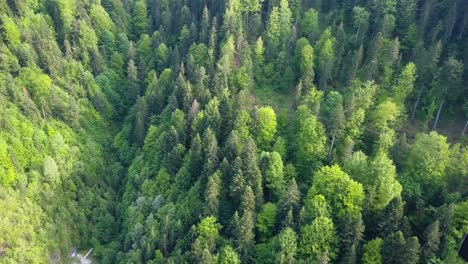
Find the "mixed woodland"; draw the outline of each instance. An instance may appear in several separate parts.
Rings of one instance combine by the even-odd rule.
[[[468,228],[468,0],[0,0],[0,263],[68,263],[72,247],[84,251],[92,248],[96,263],[204,263],[208,264],[269,263],[457,264],[466,262],[456,253]]]

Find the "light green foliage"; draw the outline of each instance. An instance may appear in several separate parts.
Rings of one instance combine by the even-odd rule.
[[[464,179],[462,175],[468,175],[468,147],[461,147],[460,144],[456,144],[450,148],[450,163],[447,167],[448,180],[451,187],[456,189],[464,185],[460,182]]]
[[[314,62],[314,50],[305,38],[300,38],[296,43],[296,54],[298,61],[298,65],[300,70],[301,76],[302,81],[303,81],[302,85],[304,85],[307,90],[313,88],[313,84],[315,75],[314,68],[315,67]]]
[[[238,255],[234,249],[231,246],[227,245],[221,249],[218,257],[217,264],[240,264],[241,262]]]
[[[304,18],[301,20],[300,27],[304,35],[308,37],[310,41],[315,41],[319,32],[318,16],[318,12],[314,9],[312,8],[310,9],[304,13]]]
[[[11,155],[9,155],[6,143],[2,140],[0,140],[0,181],[3,186],[8,186],[13,183],[16,179],[16,174],[11,159]]]
[[[299,243],[299,250],[303,256],[307,259],[308,262],[315,263],[333,261],[336,256],[337,252],[337,240],[335,228],[333,223],[331,219],[326,217],[318,217],[313,220],[311,224],[304,226],[301,230],[301,237]]]
[[[274,152],[276,152],[280,155],[281,159],[285,159],[286,157],[286,148],[287,144],[284,138],[280,136],[278,136],[272,148],[273,153]]]
[[[365,8],[358,6],[353,7],[353,12],[354,26],[356,30],[355,43],[355,44],[359,44],[362,43],[363,37],[364,37],[368,27],[369,13]]]
[[[258,65],[262,66],[264,62],[264,54],[265,50],[262,38],[260,36],[257,40],[255,47],[255,51],[256,61]]]
[[[229,37],[222,47],[221,52],[221,56],[217,65],[218,66],[218,70],[223,74],[224,74],[224,78],[229,78],[230,74],[234,69],[234,63],[233,65],[234,59],[235,50],[234,43],[234,39],[232,35],[229,36]]]
[[[208,62],[209,58],[208,49],[206,45],[202,43],[201,43],[197,45],[196,44],[192,44],[189,49],[188,54],[192,55],[194,59],[196,64],[199,66],[205,66]],[[167,56],[167,48],[166,46],[166,58]],[[160,44],[163,45],[165,44]]]
[[[418,134],[408,157],[407,164],[407,173],[411,175],[411,178],[422,184],[430,183],[433,184],[440,184],[445,180],[446,176],[445,172],[450,160],[449,155],[450,155],[449,148],[446,137],[440,135],[435,132],[432,132],[428,134]]]
[[[297,236],[293,229],[287,227],[282,230],[279,234],[271,239],[266,243],[258,244],[256,250],[256,254],[255,263],[278,263],[282,264],[291,263],[295,263],[297,260]]]
[[[171,177],[166,168],[161,168],[157,174],[155,178],[155,183],[156,193],[161,194],[162,194],[169,190],[170,183],[170,179]]]
[[[285,43],[286,44],[289,37],[290,37],[292,25],[291,26],[292,18],[292,13],[289,7],[289,1],[287,0],[280,0],[280,10],[279,8],[280,14],[280,37]]]
[[[394,101],[403,108],[406,99],[408,95],[412,93],[414,84],[416,77],[416,66],[412,63],[408,63],[403,69],[401,73],[395,86],[392,87]]]
[[[92,22],[94,28],[102,35],[104,31],[114,32],[115,30],[115,26],[109,15],[106,11],[101,5],[93,4],[91,7],[90,11],[90,15]]]
[[[401,110],[393,101],[387,100],[377,105],[374,111],[370,113],[370,120],[372,128],[372,133],[377,134],[378,138],[377,145],[378,150],[385,151],[389,149],[394,143],[395,133],[394,128],[396,123],[398,119],[401,114]]]
[[[396,170],[395,166],[393,164],[392,160],[389,159],[385,153],[379,152],[369,163],[369,167],[370,178],[375,180],[374,181],[371,186],[365,188],[369,188],[369,198],[370,206],[371,210],[381,210],[393,199],[400,196],[402,190],[402,186],[400,184],[397,179]]]
[[[323,125],[319,122],[315,116],[311,114],[309,110],[304,106],[300,106],[296,113],[297,133],[295,137],[295,153],[297,166],[301,171],[305,173],[309,172],[320,163],[326,153],[325,148],[326,139]]]
[[[3,32],[3,34],[6,40],[11,46],[15,48],[20,44],[20,40],[21,34],[12,18],[11,18],[6,15],[4,15],[0,17],[2,24],[1,28]]]
[[[361,151],[357,151],[344,160],[343,169],[346,172],[355,180],[359,182],[365,186],[370,186],[373,179],[368,176],[368,162],[369,164],[368,157]]]
[[[273,195],[273,197],[278,198],[282,193],[284,187],[283,170],[283,163],[280,154],[276,152],[262,152],[262,162],[265,167],[264,170],[264,175],[266,183],[266,187],[270,190]]]
[[[324,196],[320,194],[316,195],[312,194],[314,193],[309,192],[304,201],[304,210],[303,221],[307,223],[318,217],[330,217],[329,206]]]
[[[385,101],[377,106],[374,112],[372,113],[371,118],[374,126],[376,130],[380,132],[384,132],[391,128],[394,123],[397,119],[400,113],[400,111],[396,105],[396,104],[390,101]]]
[[[383,240],[380,238],[376,238],[366,243],[363,248],[364,252],[362,258],[362,263],[365,264],[383,264],[381,252],[383,243]]]
[[[218,215],[219,205],[219,201],[221,189],[221,183],[220,172],[218,171],[213,174],[213,175],[209,177],[206,190],[205,195],[206,210],[208,215],[212,215],[216,216]]]
[[[346,123],[345,140],[350,141],[355,141],[359,140],[364,131],[363,124],[369,108],[373,103],[373,99],[377,89],[377,86],[372,82],[362,83],[358,81],[353,81],[351,86],[346,92],[344,96],[344,104],[345,102],[344,110],[346,113]]]
[[[262,209],[257,217],[257,220],[256,227],[258,231],[260,241],[266,241],[270,238],[276,223],[277,209],[276,205],[271,203],[268,203],[264,204]]]
[[[43,104],[49,95],[52,87],[52,82],[51,78],[47,75],[42,73],[41,69],[35,68],[22,68],[20,75],[17,79],[17,85],[22,88],[27,90],[33,98],[32,99],[38,104]],[[40,107],[40,105],[37,106]]]
[[[137,36],[137,39],[140,34],[146,33],[148,27],[147,10],[146,1],[140,0],[139,0],[134,3],[133,20],[134,32],[136,38]]]
[[[461,239],[468,231],[466,193],[468,150],[463,133],[466,103],[466,7],[459,1],[376,0],[370,1],[241,0],[207,1],[167,0],[79,0],[2,0],[0,6],[0,263],[52,263],[73,262],[66,256],[74,246],[82,253],[92,248],[93,263],[284,263],[405,263],[463,263],[456,253]],[[425,134],[428,123],[448,138],[435,133]]]
[[[334,137],[336,137],[342,134],[345,124],[345,117],[342,104],[343,100],[341,94],[335,91],[330,91],[332,92],[328,93],[325,99],[325,102],[322,107],[324,122],[330,134]]]
[[[279,247],[276,251],[277,255],[276,258],[279,264],[294,263],[296,259],[297,245],[297,236],[293,229],[289,228],[284,228],[275,238]]]
[[[199,261],[211,263],[209,260],[213,258],[212,253],[215,247],[217,241],[219,237],[219,231],[222,227],[217,222],[216,217],[210,216],[203,219],[193,228],[197,236],[197,237],[192,246],[193,250],[194,257]]]
[[[72,23],[74,19],[76,12],[77,6],[77,2],[74,0],[57,0],[56,2],[58,10],[59,10],[60,14],[60,18],[63,25],[63,28],[65,32],[69,32],[72,28]]]
[[[44,160],[43,171],[44,175],[46,178],[48,182],[55,185],[59,183],[60,179],[59,175],[59,171],[57,165],[55,161],[52,157],[48,156],[46,156]]]
[[[240,0],[229,0],[226,4],[226,10],[224,16],[224,22],[223,26],[225,30],[228,35],[235,35],[237,36],[242,31],[241,4]]]
[[[336,40],[331,34],[330,28],[328,28],[322,35],[320,39],[316,42],[315,49],[318,51],[318,55],[316,59],[316,63],[318,71],[320,75],[320,83],[319,88],[322,90],[326,90],[328,80],[332,77],[331,74],[334,66],[335,60],[335,44]]]
[[[455,239],[458,241],[468,232],[468,216],[467,218],[468,212],[468,201],[465,201],[460,203],[455,206],[454,215],[451,221],[450,226],[450,235]]]
[[[251,125],[253,122],[252,118],[246,110],[243,110],[238,113],[234,122],[234,128],[238,133],[241,140],[241,141],[245,141],[246,140],[250,137],[250,133]]]
[[[35,231],[40,228],[44,230],[43,232],[49,232],[51,227],[44,228],[42,221],[45,221],[45,212],[33,201],[31,197],[18,197],[19,194],[0,186],[0,234],[0,242],[3,246],[2,262],[9,263],[43,263],[48,261],[48,256],[43,252],[47,252],[49,246],[54,246],[54,242]]]
[[[266,28],[266,38],[268,45],[270,49],[277,50],[279,45],[280,37],[280,12],[277,6],[274,6],[270,14]]]
[[[342,171],[338,165],[334,165],[330,167],[329,166],[323,167],[313,176],[313,184],[308,193],[308,197],[313,197],[318,194],[323,195],[330,207],[332,216],[337,219],[342,219],[347,215],[351,215],[356,216],[360,214],[364,200],[364,193],[362,185],[352,180],[347,174]]]
[[[98,39],[95,32],[93,28],[92,28],[84,21],[80,20],[79,23],[80,27],[79,28],[79,33],[80,41],[79,39],[80,46],[83,50],[83,52],[88,52],[96,50],[97,48]]]
[[[241,0],[240,2],[241,10],[245,12],[257,12],[260,10],[263,0]]]
[[[280,0],[280,5],[273,7],[269,17],[268,22],[266,26],[266,38],[271,56],[278,55],[273,52],[278,52],[287,48],[291,32],[292,13],[289,7],[288,0]]]
[[[270,107],[263,107],[258,110],[257,136],[257,140],[259,147],[264,149],[268,149],[276,133],[277,129],[277,123],[275,111]]]
[[[216,217],[212,216],[210,216],[203,219],[199,222],[195,228],[199,240],[200,238],[201,242],[201,243],[208,247],[212,247],[219,235],[219,231],[221,228],[221,226],[217,221]]]
[[[142,34],[139,39],[138,43],[137,44],[138,53],[147,61],[149,61],[149,58],[151,58],[152,48],[152,41],[149,35],[147,34]],[[157,78],[151,77],[150,76],[151,81],[156,81]]]
[[[344,170],[349,173],[351,177],[362,184],[366,192],[370,210],[381,210],[393,199],[400,196],[402,189],[402,185],[397,181],[396,169],[392,162],[384,152],[380,151],[375,155],[375,157],[370,160],[361,152],[357,152],[344,161]]]

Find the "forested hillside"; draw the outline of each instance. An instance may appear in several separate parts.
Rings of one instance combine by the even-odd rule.
[[[98,263],[204,263],[223,264],[250,263],[360,263],[371,264],[466,263],[456,254],[464,235],[468,231],[468,1],[464,0],[0,0],[0,263],[70,263],[69,252],[75,247],[84,252],[91,248]]]

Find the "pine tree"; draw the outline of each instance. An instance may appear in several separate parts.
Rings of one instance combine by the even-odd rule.
[[[299,209],[300,195],[295,179],[293,178],[289,183],[286,192],[284,192],[278,204],[278,219],[279,217],[281,227],[293,227],[288,224],[292,223],[288,220],[288,214],[297,215]]]
[[[243,216],[238,220],[238,224],[236,228],[236,233],[238,234],[237,239],[237,247],[241,256],[242,262],[249,262],[252,257],[253,252],[255,243],[254,238],[255,237],[254,230],[254,219],[252,211],[248,211],[243,214]]]
[[[299,68],[301,73],[301,77],[302,85],[304,85],[307,91],[314,86],[314,80],[315,76],[314,69],[315,68],[314,61],[314,50],[307,40],[302,38],[297,41],[296,48],[296,55],[298,59]],[[302,41],[305,44],[301,44]]]
[[[227,139],[226,142],[224,149],[224,155],[227,159],[228,161],[233,162],[236,158],[240,156],[242,147],[240,138],[238,133],[236,130],[232,130]]]
[[[188,153],[188,157],[187,164],[188,169],[191,173],[193,175],[194,179],[198,179],[198,178],[201,174],[203,166],[202,151],[203,151],[202,142],[201,138],[199,134],[196,134],[192,141],[190,149]]]
[[[242,162],[242,169],[245,180],[247,185],[250,186],[255,194],[255,207],[257,210],[260,209],[263,203],[263,182],[261,173],[258,165],[256,153],[256,146],[253,140],[249,138],[244,146],[241,156]]]
[[[428,263],[431,258],[435,257],[440,245],[440,239],[442,235],[440,231],[440,225],[439,220],[436,220],[436,221],[429,225],[425,231],[424,234],[424,240],[425,242],[421,250],[421,258],[424,263]]]
[[[134,32],[133,32],[135,40],[136,39],[138,39],[140,35],[147,32],[148,28],[147,10],[146,1],[145,1],[140,0],[135,2],[134,7],[133,26]]]
[[[240,264],[241,262],[237,253],[230,245],[226,245],[228,246],[225,246],[221,249],[218,257],[217,264]]]
[[[243,215],[247,213],[248,212],[252,212],[252,214],[255,210],[255,195],[253,192],[251,187],[250,186],[246,186],[241,198],[241,202],[240,211]]]
[[[391,234],[400,230],[402,223],[404,205],[400,197],[396,197],[378,214],[377,219],[377,226],[376,235],[383,237],[385,237]]]
[[[358,263],[358,256],[360,252],[360,246],[363,239],[365,227],[361,216],[355,217],[351,216],[346,218],[344,222],[340,227],[338,232],[341,239],[340,253],[339,262],[342,263],[350,263],[348,264]]]
[[[297,236],[292,228],[285,228],[277,235],[276,240],[277,238],[278,249],[276,253],[276,259],[278,262],[280,264],[294,263],[296,261],[297,247]]]
[[[329,150],[329,159],[331,158],[334,145],[336,140],[340,138],[340,136],[344,133],[345,121],[345,117],[342,103],[343,101],[341,94],[335,91],[333,91],[328,93],[325,99],[325,102],[322,108],[322,114],[325,125],[329,133],[332,137]]]
[[[315,9],[312,8],[305,12],[303,19],[300,22],[300,28],[303,34],[309,41],[313,42],[317,40],[319,32],[318,13]]]
[[[224,16],[224,20],[223,29],[227,36],[230,35],[239,36],[242,32],[242,28],[241,5],[241,1],[239,0],[229,0],[226,4],[226,10]]]
[[[232,200],[233,207],[236,208],[240,205],[242,194],[245,189],[246,185],[246,181],[242,171],[242,162],[240,158],[241,157],[237,157],[232,164],[231,169],[231,174],[232,181],[231,185],[229,187],[229,193]]]
[[[202,150],[204,165],[203,163],[202,175],[203,177],[207,177],[215,172],[216,169],[218,165],[219,159],[218,154],[218,145],[216,137],[212,131],[211,128],[208,127],[205,131],[203,139],[203,152]]]
[[[220,172],[219,170],[209,177],[205,193],[205,206],[206,214],[214,216],[218,218],[219,212],[220,200],[220,196],[222,187],[221,184],[222,184],[221,179]]]
[[[410,63],[405,66],[405,67],[400,74],[396,85],[392,87],[393,97],[396,103],[402,107],[403,108],[405,104],[405,100],[409,94],[411,94],[413,90],[414,83],[416,78],[415,73],[416,75],[416,69],[414,63]]]
[[[414,264],[418,263],[419,257],[419,250],[420,246],[417,237],[412,237],[406,240],[402,232],[400,231],[391,234],[385,238],[382,250],[383,263],[389,263],[402,264],[406,263],[410,264]]]

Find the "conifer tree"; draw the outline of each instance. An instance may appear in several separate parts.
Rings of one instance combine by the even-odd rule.
[[[220,199],[221,187],[221,181],[220,172],[219,170],[209,177],[205,193],[205,206],[207,215],[211,215],[217,217],[219,213]]]

